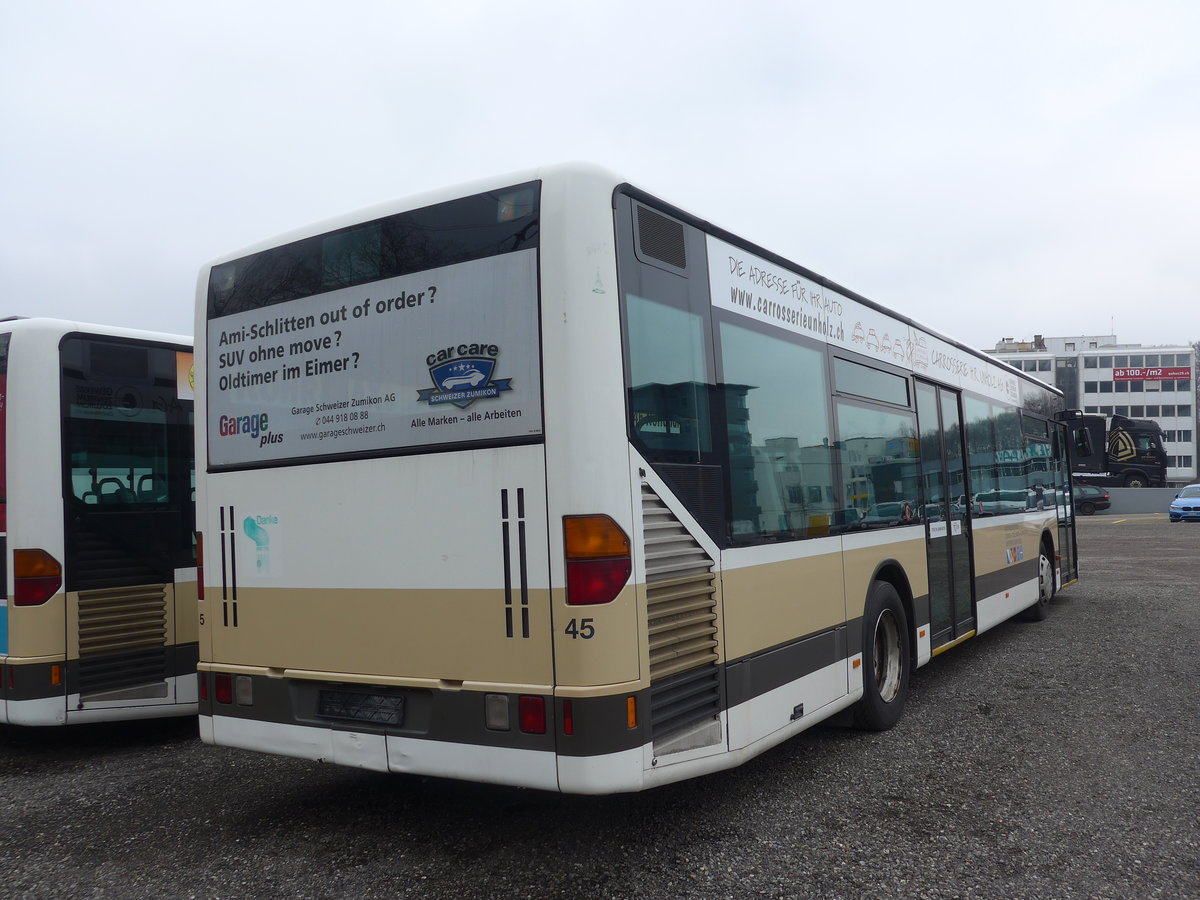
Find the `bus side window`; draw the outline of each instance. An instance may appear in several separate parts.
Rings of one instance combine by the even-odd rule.
[[[703,328],[699,315],[629,293],[626,303],[629,322],[630,412],[632,431],[646,449],[659,459],[674,462],[698,462],[701,455],[712,451],[709,381],[704,349]]]

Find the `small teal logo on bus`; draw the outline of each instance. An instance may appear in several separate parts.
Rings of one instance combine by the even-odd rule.
[[[449,347],[429,355],[427,361],[431,379],[435,387],[418,391],[418,401],[428,403],[432,406],[444,403],[450,403],[460,408],[466,408],[477,400],[497,397],[501,392],[511,390],[510,378],[493,379],[499,350],[496,344],[461,344],[456,347]]]

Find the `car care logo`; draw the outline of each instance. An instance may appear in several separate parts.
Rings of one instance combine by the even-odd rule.
[[[449,403],[465,409],[477,400],[495,398],[503,391],[512,390],[509,378],[493,379],[500,347],[494,344],[464,343],[437,351],[428,355],[426,361],[434,388],[418,390],[419,400],[434,405]]]

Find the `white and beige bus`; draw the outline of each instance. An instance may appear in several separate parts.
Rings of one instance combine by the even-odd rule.
[[[1055,590],[1077,577],[1057,391],[596,169],[573,164],[442,190],[316,225],[217,260],[201,272],[198,300],[199,505],[203,536],[200,733],[207,742],[362,767],[583,793],[634,791],[732,766],[843,710],[867,728],[886,729],[901,716],[913,667],[1022,611],[1041,618]]]
[[[196,677],[197,643],[191,340],[186,337],[40,318],[0,320],[0,568],[6,590],[0,601],[0,724],[49,725],[192,714],[197,710]]]

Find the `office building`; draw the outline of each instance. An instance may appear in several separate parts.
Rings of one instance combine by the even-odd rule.
[[[1034,336],[1032,342],[1003,338],[990,353],[1064,391],[1067,407],[1108,416],[1115,414],[1158,421],[1165,435],[1164,445],[1167,456],[1167,479],[1172,485],[1197,481],[1197,398],[1195,376],[1195,353],[1191,345],[1151,346],[1120,343],[1115,335],[1052,337]]]

